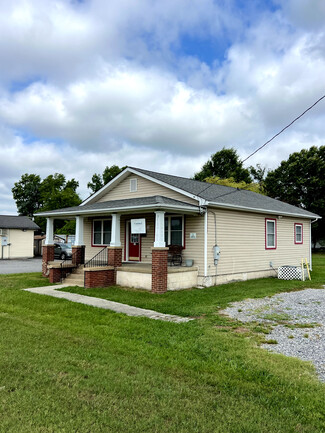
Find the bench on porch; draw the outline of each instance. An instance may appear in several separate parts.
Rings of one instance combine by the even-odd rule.
[[[168,256],[167,261],[168,259],[168,265],[171,266],[181,266],[182,264],[182,250],[183,250],[182,246],[178,245],[170,245],[169,247]]]

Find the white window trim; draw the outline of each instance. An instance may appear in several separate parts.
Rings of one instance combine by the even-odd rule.
[[[268,249],[276,249],[277,247],[277,224],[275,219],[267,218],[266,217],[265,224],[265,248]],[[273,235],[274,233],[274,243],[273,245],[269,245],[268,242],[268,234],[272,234],[273,233],[268,233],[268,222],[274,223],[273,224],[274,230]]]
[[[303,244],[303,224],[301,223],[295,223],[294,228],[295,240],[295,244]],[[301,238],[301,239],[299,242],[297,239],[297,227],[300,227],[301,229],[301,234],[300,232]]]
[[[171,244],[171,218],[174,217],[181,217],[182,219],[182,245],[180,246],[184,247],[184,215],[165,215],[165,220],[168,220],[168,229],[167,227],[168,233],[168,238],[166,242],[166,246],[172,245]]]
[[[103,219],[94,219],[92,222],[92,245],[95,246],[103,246],[110,245],[110,243],[108,244],[104,244],[103,242],[103,238],[104,234],[103,227],[104,221],[110,221],[111,223],[111,236],[112,234],[112,219],[110,218],[105,218]],[[95,234],[94,225],[96,221],[100,221],[101,223],[101,243],[97,244],[95,242]]]
[[[137,178],[131,178],[130,181],[130,192],[137,192],[138,188],[136,187],[138,186],[137,182]]]

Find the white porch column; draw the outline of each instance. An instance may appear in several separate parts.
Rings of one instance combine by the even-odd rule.
[[[80,216],[76,216],[76,225],[75,240],[75,244],[76,246],[80,246],[84,245],[84,217]]]
[[[46,234],[45,245],[53,245],[54,241],[53,237],[54,233],[54,222],[53,218],[47,218],[46,229]]]
[[[165,247],[166,246],[165,241],[165,220],[164,216],[165,212],[163,211],[156,211],[155,214],[155,236],[154,247],[157,248]]]
[[[120,232],[120,214],[112,214],[112,224],[111,239],[110,246],[119,247],[121,247]]]

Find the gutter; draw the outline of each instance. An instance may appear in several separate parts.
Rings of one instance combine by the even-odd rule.
[[[76,216],[82,214],[102,214],[103,212],[112,213],[117,213],[121,211],[146,210],[145,209],[149,210],[160,209],[167,209],[193,212],[195,213],[199,213],[199,207],[193,206],[186,206],[182,207],[175,205],[157,204],[152,205],[141,205],[129,207],[123,207],[103,209],[93,209],[83,210],[82,207],[73,211],[61,212],[53,213],[55,212],[42,212],[35,214],[35,216],[50,217],[55,217]]]
[[[207,202],[207,205],[212,206],[210,207],[224,208],[232,210],[238,210],[250,212],[260,213],[265,214],[280,215],[298,218],[302,218],[311,219],[316,217],[315,221],[314,222],[323,217],[321,217],[315,214],[309,215],[299,214],[295,214],[287,212],[270,210],[266,209],[256,208],[247,207],[238,205],[234,205],[222,204],[214,202]]]

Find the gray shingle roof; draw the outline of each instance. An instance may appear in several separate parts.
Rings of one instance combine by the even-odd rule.
[[[280,214],[289,214],[295,216],[314,218],[320,217],[319,216],[306,210],[254,192],[221,185],[211,184],[182,177],[160,173],[133,167],[128,167],[160,181],[202,198],[214,204],[229,207],[235,207],[268,212],[277,212]]]
[[[9,229],[35,230],[39,230],[39,226],[28,218],[27,216],[16,216],[4,215],[0,215],[0,228]]]
[[[94,204],[83,205],[61,209],[43,212],[47,215],[61,213],[73,213],[88,211],[105,211],[126,208],[134,208],[139,206],[144,207],[152,207],[156,206],[158,207],[162,205],[176,207],[184,207],[197,211],[199,210],[198,206],[195,206],[188,203],[166,197],[162,196],[152,196],[148,197],[144,197],[127,199],[115,200],[93,203]],[[38,214],[42,216],[42,212]]]

